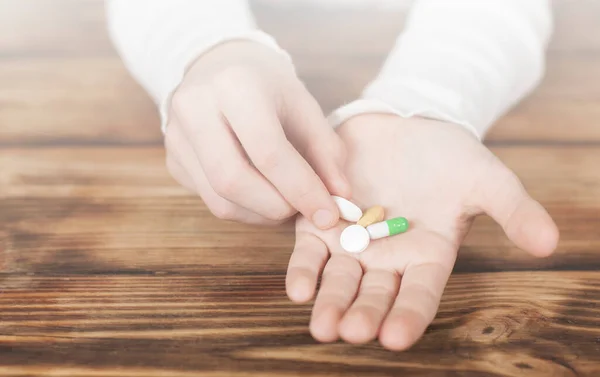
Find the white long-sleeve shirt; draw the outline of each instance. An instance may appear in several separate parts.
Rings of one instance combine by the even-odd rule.
[[[552,17],[550,0],[414,0],[412,4],[406,25],[389,54],[381,71],[366,87],[358,99],[335,110],[328,118],[334,127],[357,114],[373,112],[393,113],[405,117],[418,115],[463,125],[481,138],[493,123],[534,88],[544,74],[546,47],[552,32]],[[286,55],[274,38],[257,27],[247,0],[106,0],[109,31],[113,42],[131,73],[158,103],[164,128],[172,94],[180,83],[189,64],[202,54],[219,43],[235,39],[254,40]],[[316,3],[344,7],[358,4],[403,5],[407,0],[329,0]]]

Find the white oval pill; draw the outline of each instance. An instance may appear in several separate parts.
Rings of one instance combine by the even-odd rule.
[[[363,227],[359,225],[356,224],[346,227],[341,234],[340,239],[340,244],[344,250],[350,253],[359,253],[365,250],[368,246],[370,242],[370,237],[368,231]]]
[[[338,196],[332,196],[338,207],[340,213],[340,217],[345,220],[351,222],[356,222],[362,217],[363,213],[361,209],[355,204],[346,199],[342,198]]]

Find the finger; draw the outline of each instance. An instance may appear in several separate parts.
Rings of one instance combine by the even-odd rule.
[[[348,311],[343,318],[340,327],[340,334],[343,339],[350,343],[366,343],[376,338],[383,320],[388,312],[398,291],[399,281],[399,276],[395,271],[379,270],[371,270],[366,272],[362,279],[358,296]]]
[[[166,164],[169,171],[175,180],[185,188],[193,193],[197,193],[195,185],[192,179],[184,168],[174,156],[170,153],[168,153],[166,159]]]
[[[444,289],[450,275],[451,269],[441,264],[431,263],[413,266],[409,266],[405,271],[401,280],[399,292],[392,307],[381,328],[379,339],[383,346],[392,350],[405,350],[412,346],[423,334],[436,315]]]
[[[319,341],[324,342],[331,342],[337,340],[339,336],[338,327],[340,321],[346,311],[354,299],[362,276],[362,269],[358,261],[351,257],[343,255],[333,255],[328,262],[323,272],[321,286],[317,295],[313,309],[310,325],[310,330],[313,337]]]
[[[181,167],[185,170],[192,181],[194,192],[198,193],[211,212],[217,217],[224,220],[235,221],[251,224],[273,225],[277,223],[245,209],[221,197],[213,190],[205,176],[202,168],[192,148],[178,124],[174,123],[169,126],[165,140],[169,153],[173,155],[173,159],[178,161]]]
[[[306,302],[313,298],[319,276],[329,256],[326,244],[316,236],[310,233],[302,232],[297,232],[296,237],[296,243],[289,262],[286,278],[286,289],[288,297],[295,302]]]
[[[284,127],[287,137],[310,164],[332,194],[347,198],[351,197],[352,193],[350,185],[344,171],[346,162],[346,148],[340,137],[329,124],[318,103],[302,84],[298,83],[295,95],[289,95],[285,104],[286,109],[284,123]]]
[[[200,194],[194,176],[194,172],[202,171],[197,159],[190,148],[189,143],[183,135],[180,125],[172,116],[166,132],[164,140],[167,158],[167,166],[170,172],[178,182],[195,193]]]
[[[557,226],[542,205],[530,197],[516,175],[499,161],[495,161],[496,166],[489,170],[495,179],[486,179],[483,188],[482,197],[478,206],[501,225],[507,237],[519,247],[535,256],[542,257],[552,254],[557,246],[559,235]]]
[[[339,219],[338,209],[324,184],[308,163],[294,148],[288,140],[279,121],[276,109],[250,88],[244,86],[232,97],[222,102],[225,115],[252,162],[258,169],[278,190],[289,203],[320,229],[327,229],[336,224]],[[247,100],[254,97],[253,101]]]
[[[215,192],[221,197],[263,217],[277,221],[284,220],[294,215],[295,211],[280,194],[248,161],[235,135],[226,124],[214,102],[212,95],[198,89],[187,95],[186,99],[180,99],[177,115],[182,124],[184,132],[188,137],[208,181]],[[190,101],[190,97],[194,101],[194,105],[186,106],[180,102]]]

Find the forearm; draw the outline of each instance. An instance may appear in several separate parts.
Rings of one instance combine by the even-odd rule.
[[[494,122],[535,87],[543,75],[545,62],[545,50],[552,31],[551,7],[548,0],[496,0],[492,1],[470,0],[418,0],[411,11],[405,30],[399,37],[378,77],[365,89],[360,100],[339,109],[330,117],[335,126],[354,114],[370,112],[389,112],[408,117],[418,115],[461,124],[482,137]]]
[[[200,1],[194,0],[106,0],[106,8],[109,32],[113,42],[131,74],[148,92],[160,107],[163,129],[167,121],[167,110],[171,95],[180,83],[189,65],[205,52],[225,41],[237,39],[251,40],[279,48],[271,37],[257,29],[247,1],[243,0]]]

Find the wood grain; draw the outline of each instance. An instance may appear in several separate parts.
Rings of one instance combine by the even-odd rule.
[[[120,62],[113,58],[25,58],[21,59],[0,59],[0,125],[0,143],[6,145],[25,143],[29,145],[70,145],[78,143],[95,144],[121,144],[125,143],[148,144],[158,144],[162,139],[156,109],[146,95],[129,76]]]
[[[600,2],[593,0],[554,0],[556,31],[548,53],[548,73],[539,88],[498,123],[486,140],[494,152],[521,177],[531,194],[548,208],[562,230],[558,253],[547,259],[533,259],[512,245],[493,221],[480,216],[464,243],[437,317],[420,343],[406,353],[389,352],[376,345],[316,344],[307,331],[311,305],[292,305],[285,296],[283,280],[294,239],[292,224],[271,228],[252,227],[215,220],[201,201],[177,185],[167,174],[155,107],[140,87],[130,78],[106,35],[102,0],[0,0],[0,376],[104,377],[381,376],[454,377],[594,377],[600,374],[600,145],[600,68]],[[294,55],[299,72],[326,111],[353,98],[376,73],[404,22],[405,14],[374,11],[319,11],[306,5],[284,10],[263,0],[251,1],[259,23]]]
[[[357,347],[339,343],[331,345],[316,344],[306,333],[309,305],[295,306],[286,301],[283,291],[283,270],[269,274],[237,275],[219,273],[168,276],[4,276],[2,282],[3,295],[0,299],[0,365],[0,376],[48,375],[115,376],[191,375],[214,376],[395,376],[399,375],[420,376],[593,376],[600,372],[600,325],[598,299],[583,305],[577,298],[596,297],[600,283],[600,272],[552,272],[468,274],[454,276],[449,283],[437,319],[417,347],[405,353],[387,352],[374,345]],[[26,365],[34,359],[35,365]]]
[[[89,148],[0,149],[0,221],[5,230],[4,269],[10,271],[93,273],[125,269],[131,272],[146,273],[165,271],[190,272],[202,266],[241,268],[265,266],[286,267],[293,243],[293,230],[291,224],[278,228],[251,227],[215,220],[201,201],[180,187],[169,177],[164,166],[164,153],[161,148]],[[577,269],[592,270],[600,268],[600,216],[600,172],[596,167],[600,157],[600,147],[496,147],[492,150],[520,176],[531,194],[548,208],[562,232],[559,250],[551,258],[539,259],[528,256],[509,242],[498,225],[486,217],[479,218],[462,248],[456,267],[456,272],[539,269]],[[222,257],[224,253],[236,255],[237,263],[232,267],[230,259]]]
[[[104,11],[101,0],[58,0],[54,1],[28,0],[0,0],[0,125],[0,144],[71,144],[79,142],[90,144],[161,143],[158,114],[148,96],[131,78],[112,47],[105,29]],[[264,1],[252,1],[260,26],[273,34],[295,59],[299,73],[326,112],[355,98],[363,88],[376,74],[404,23],[405,14],[376,11],[324,11],[306,6],[288,9],[273,6]],[[600,106],[600,80],[589,79],[599,75],[597,60],[600,49],[600,7],[595,0],[569,1],[555,1],[556,32],[548,54],[548,71],[543,83],[529,98],[500,120],[488,136],[489,141],[507,143],[539,140],[581,142],[600,141],[600,131],[597,122]],[[32,113],[31,107],[41,110]]]

